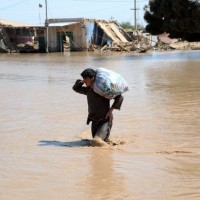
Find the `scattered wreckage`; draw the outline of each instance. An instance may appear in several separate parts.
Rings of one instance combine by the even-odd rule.
[[[109,52],[117,51],[120,52],[130,52],[143,53],[154,50],[162,51],[186,49],[196,50],[200,48],[199,42],[193,43],[179,41],[178,39],[170,39],[167,34],[163,34],[156,37],[138,30],[136,31],[126,30],[120,27],[120,25],[115,21],[109,21],[92,19],[78,18],[63,18],[59,19],[47,19],[48,30],[46,26],[36,26],[7,21],[5,20],[0,20],[0,52],[8,52],[12,53],[19,52],[53,52],[76,51],[80,51]],[[66,25],[57,25],[63,22]],[[48,38],[46,37],[48,32]]]
[[[152,50],[152,45],[151,47],[150,41],[149,39],[143,36],[139,35],[134,37],[136,38],[131,41],[125,42],[116,42],[114,41],[110,44],[105,44],[103,47],[91,44],[91,45],[88,50],[91,51],[98,51],[102,52],[107,51],[119,51],[128,52],[132,51],[140,53],[144,53],[150,50]]]
[[[157,42],[154,47],[156,49],[154,50],[164,51],[181,50],[200,50],[200,42],[192,42],[184,41],[177,39],[172,39],[167,36],[170,34],[163,33],[165,34],[158,35],[157,38]]]
[[[4,20],[0,20],[0,52],[16,53],[21,52],[35,52],[38,50],[39,44],[37,40],[35,40],[36,32],[36,31],[35,27],[30,27],[29,25],[15,22],[12,22]]]
[[[132,51],[145,52],[152,48],[150,43],[148,37],[143,37],[139,31],[134,35],[128,33],[117,24],[116,21],[110,21],[90,19],[78,18],[65,18],[61,19],[49,19],[47,23],[48,23],[48,51],[51,52],[76,51],[98,51],[102,52],[107,51],[123,51],[127,52]],[[0,51],[13,53],[18,52],[45,52],[47,47],[46,46],[46,32],[47,30],[45,26],[34,26],[1,20],[0,21]],[[66,25],[51,25],[53,24],[61,22],[66,23]]]

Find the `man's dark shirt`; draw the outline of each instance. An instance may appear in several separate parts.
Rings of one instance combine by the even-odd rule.
[[[88,118],[93,121],[99,121],[105,119],[106,115],[108,112],[110,108],[110,100],[104,97],[103,97],[96,93],[94,91],[92,88],[85,87],[82,85],[84,84],[79,82],[82,80],[77,80],[73,87],[73,90],[81,94],[87,95],[88,109]],[[112,108],[116,109],[120,109],[123,101],[123,96],[121,95],[119,95],[114,98],[114,102],[112,106]]]

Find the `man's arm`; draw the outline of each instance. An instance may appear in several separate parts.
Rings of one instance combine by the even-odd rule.
[[[113,106],[112,104],[111,108],[120,110],[124,97],[121,95],[119,95],[115,97],[114,99]]]
[[[87,88],[83,86],[84,82],[82,80],[78,79],[75,83],[73,87],[72,88],[75,92],[86,95],[87,93]]]
[[[120,110],[124,97],[121,95],[119,95],[114,98],[114,102],[108,112],[106,116],[106,118],[110,117],[109,118],[110,123],[113,119],[113,114],[112,113],[114,109],[116,109]]]

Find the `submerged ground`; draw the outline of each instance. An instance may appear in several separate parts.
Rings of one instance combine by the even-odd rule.
[[[0,54],[0,61],[0,149],[0,199],[7,200],[13,199],[17,200],[54,199],[91,199],[95,200],[106,199],[139,200],[143,199],[154,200],[181,200],[185,199],[196,200],[200,199],[200,147],[199,143],[200,117],[200,51],[181,52],[153,53],[143,55],[123,54],[100,54],[76,53],[54,54]],[[114,124],[110,138],[119,145],[105,147],[90,147],[81,139],[91,139],[90,132],[90,126],[86,126],[87,104],[85,96],[75,93],[72,89],[73,82],[80,77],[80,72],[87,67],[105,67],[122,74],[129,84],[129,92],[124,94],[124,101],[121,111],[114,111]]]

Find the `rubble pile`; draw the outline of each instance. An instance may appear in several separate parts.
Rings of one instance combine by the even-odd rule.
[[[19,24],[2,20],[0,20],[0,52],[16,53],[21,52],[45,52],[47,48],[52,52],[75,51],[90,51],[102,53],[111,52],[126,52],[145,53],[154,50],[161,51],[184,50],[200,50],[200,42],[194,42],[180,41],[180,39],[176,39],[170,38],[168,33],[163,33],[156,36],[153,36],[141,30],[124,29],[114,20],[109,21],[92,19],[76,18],[66,18],[62,19],[50,19],[56,21],[77,22],[64,26],[51,26],[51,34],[49,34],[48,43],[45,34],[45,27],[38,27],[27,25]]]
[[[136,34],[138,35],[134,35],[132,41],[124,42],[116,42],[114,41],[110,44],[106,44],[102,47],[97,45],[91,44],[88,49],[88,51],[97,51],[104,52],[111,51],[128,52],[132,51],[135,52],[140,53],[144,53],[153,49],[150,39],[146,37],[141,34]]]
[[[171,39],[167,36],[163,34],[160,38],[158,35],[158,40],[155,46],[154,45],[155,50],[164,51],[181,50],[200,50],[200,42],[192,42],[184,41],[177,39]]]
[[[182,41],[178,41],[176,42],[171,44],[167,44],[162,42],[157,42],[155,46],[155,50],[164,51],[180,50],[200,50],[200,42],[194,42]]]
[[[170,47],[170,44],[168,44],[161,42],[157,42],[154,47],[155,50],[164,51],[169,51],[174,49]]]
[[[36,41],[32,42],[21,43],[17,44],[17,51],[22,52],[35,52],[33,51],[37,52],[39,48],[39,43]]]
[[[200,42],[192,42],[184,41],[180,41],[173,44],[170,44],[169,47],[176,50],[200,50]]]

